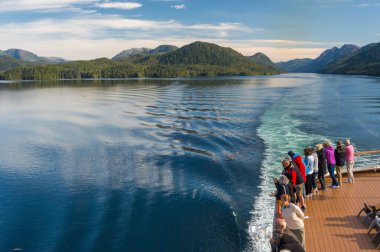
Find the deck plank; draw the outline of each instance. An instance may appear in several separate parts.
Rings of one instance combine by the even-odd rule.
[[[358,218],[356,216],[362,207],[364,202],[375,205],[380,203],[380,173],[368,172],[367,173],[355,174],[355,184],[344,184],[338,189],[333,189],[327,186],[326,190],[308,199],[306,203],[308,208],[307,216],[311,217],[305,221],[306,244],[308,252],[325,251],[378,251],[372,242],[370,237],[367,233],[368,227],[362,223],[364,215]],[[331,185],[328,179],[326,185]]]

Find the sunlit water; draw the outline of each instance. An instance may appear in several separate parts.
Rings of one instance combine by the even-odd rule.
[[[273,200],[266,195],[273,189],[272,178],[280,173],[280,161],[290,148],[299,152],[305,147],[327,140],[333,141],[350,137],[358,150],[378,149],[380,141],[380,82],[379,78],[308,75],[282,75],[273,77],[182,80],[133,80],[58,82],[1,83],[0,89],[0,251],[19,249],[26,251],[237,251],[268,250],[267,242],[250,238],[251,226],[265,227],[271,225],[273,214]]]

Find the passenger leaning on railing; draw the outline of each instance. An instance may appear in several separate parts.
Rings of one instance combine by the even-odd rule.
[[[326,158],[322,144],[317,144],[316,146],[316,150],[318,157],[318,179],[321,185],[322,186],[318,189],[324,191],[325,189],[325,184],[324,177],[326,173],[327,167],[327,163]]]
[[[318,156],[316,150],[314,148],[310,148],[313,156],[313,166],[312,183],[313,193],[315,194],[319,193],[318,192],[316,181],[316,178],[318,175],[319,168],[318,170],[319,165]]]
[[[299,252],[303,252],[305,251],[298,240],[298,239],[294,234],[294,233],[289,230],[286,225],[286,221],[283,219],[277,219],[275,223],[272,239],[270,241],[272,249],[272,252],[283,251]]]
[[[336,161],[335,162],[334,149],[330,142],[326,142],[323,144],[327,162],[327,166],[329,173],[330,176],[332,180],[332,185],[330,186],[334,189],[338,189],[339,188],[339,184],[338,181],[337,181],[334,173]]]
[[[304,162],[306,166],[306,181],[305,185],[306,191],[306,197],[308,197],[312,196],[312,191],[313,193],[312,187],[313,189],[312,184],[313,168],[314,158],[312,155],[312,149],[310,148],[305,148],[304,151],[304,156],[305,154],[304,161]]]
[[[348,178],[348,183],[354,183],[353,167],[354,165],[354,148],[351,144],[349,139],[346,139],[345,143],[346,147],[345,159],[346,163],[347,172]]]
[[[281,209],[282,207],[281,198],[284,194],[293,195],[292,197],[291,195],[291,202],[293,203],[295,202],[294,195],[293,186],[289,183],[289,179],[284,175],[280,175],[279,179],[274,178],[274,183],[276,187],[276,191],[269,194],[270,196],[275,197],[276,197],[276,214],[277,212],[279,218],[282,218],[282,213]]]
[[[341,140],[337,141],[336,149],[334,151],[334,155],[336,163],[336,174],[338,182],[341,186],[342,180],[342,173],[343,167],[345,164],[345,148],[344,150]]]
[[[289,230],[295,234],[304,250],[306,250],[305,241],[304,224],[303,220],[304,218],[304,214],[300,208],[296,205],[291,203],[289,195],[283,195],[282,198],[282,202],[283,206],[282,211],[283,218],[285,219],[287,227],[289,228]]]
[[[296,196],[297,201],[298,201],[302,211],[306,211],[306,207],[302,191],[302,188],[304,184],[304,180],[302,176],[298,170],[293,165],[290,160],[286,159],[282,160],[282,165],[284,169],[282,173],[284,175],[288,178],[292,185],[294,189]]]

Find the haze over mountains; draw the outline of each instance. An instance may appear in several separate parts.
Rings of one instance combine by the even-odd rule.
[[[195,42],[180,48],[172,45],[161,45],[154,49],[144,48],[134,48],[122,51],[110,59],[104,58],[87,61],[76,61],[70,62],[58,57],[41,57],[31,52],[19,49],[9,49],[5,51],[0,51],[0,71],[2,79],[46,79],[99,78],[157,77],[182,77],[240,75],[261,75],[276,74],[284,72],[346,74],[380,76],[380,43],[369,44],[361,48],[355,45],[347,44],[339,48],[335,47],[324,51],[317,59],[297,59],[284,62],[273,63],[269,57],[259,52],[251,56],[245,56],[232,49],[205,42]]]

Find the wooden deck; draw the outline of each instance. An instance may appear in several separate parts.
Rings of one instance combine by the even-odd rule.
[[[364,218],[362,213],[360,218],[355,217],[362,208],[365,201],[373,205],[380,204],[380,172],[367,172],[355,174],[355,184],[348,184],[344,183],[339,189],[334,189],[327,187],[325,191],[320,192],[319,195],[314,196],[306,201],[308,210],[305,215],[309,216],[311,219],[305,219],[306,246],[308,252],[318,251],[322,252],[329,251],[379,251],[375,247],[367,233],[368,227],[361,222]],[[345,181],[346,177],[345,175],[342,180]]]

